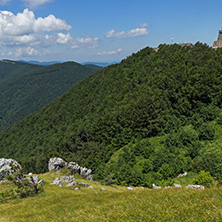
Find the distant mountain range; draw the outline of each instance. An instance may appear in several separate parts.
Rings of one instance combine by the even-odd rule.
[[[40,65],[45,66],[61,63],[63,63],[63,61],[55,61],[45,62],[33,61],[19,60],[19,62],[24,62],[26,63]],[[106,67],[112,64],[120,63],[118,62],[109,62],[111,63],[105,62],[83,62],[85,63],[81,63],[79,64],[86,65],[94,65],[100,67]]]
[[[49,66],[50,65],[64,63],[61,61],[52,61],[46,62],[34,61],[30,60],[32,61],[20,60],[17,62],[22,62],[32,64],[44,66]]]

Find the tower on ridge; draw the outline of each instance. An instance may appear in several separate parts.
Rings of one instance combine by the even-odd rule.
[[[213,46],[212,48],[216,49],[222,47],[222,29],[218,31],[220,32],[219,33],[217,41],[214,41]]]

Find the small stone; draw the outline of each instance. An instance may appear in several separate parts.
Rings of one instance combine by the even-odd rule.
[[[62,187],[62,183],[59,178],[57,178],[53,181],[54,182],[50,184],[55,185],[57,185],[61,187]]]
[[[31,176],[34,174],[30,173],[27,175]]]
[[[107,189],[102,187],[101,190],[102,191],[106,191]]]
[[[182,186],[178,184],[174,184],[174,187],[177,188],[182,188]]]
[[[193,189],[204,189],[206,188],[202,185],[187,185],[186,188]]]
[[[78,185],[77,184],[74,180],[73,182],[70,182],[70,183],[66,185],[66,187]]]
[[[127,190],[133,190],[135,189],[131,187],[127,187]]]
[[[41,179],[38,183],[40,186],[40,184],[44,185],[44,181],[42,180]]]
[[[93,189],[93,186],[89,186],[88,188]]]
[[[161,187],[160,186],[156,186],[154,183],[152,187],[154,189],[161,189]]]

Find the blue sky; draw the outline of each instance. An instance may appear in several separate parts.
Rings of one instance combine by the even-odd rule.
[[[222,1],[216,0],[185,0],[187,1],[178,0],[103,0],[0,0],[0,59],[51,61],[69,61],[86,62],[90,61],[103,62],[109,62],[118,61],[147,46],[156,47],[160,44],[183,43],[190,42],[195,43],[198,41],[205,43],[211,46],[218,36],[218,31],[222,25]]]

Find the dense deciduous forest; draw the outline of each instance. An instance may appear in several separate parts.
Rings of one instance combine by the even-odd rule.
[[[0,131],[15,123],[36,111],[55,99],[60,96],[78,82],[94,72],[95,72],[97,67],[89,68],[73,62],[69,62],[61,64],[57,64],[49,66],[42,66],[6,60],[0,61],[0,99],[1,103],[0,110]]]
[[[56,156],[63,158],[67,161],[74,161],[93,170],[95,179],[111,183],[149,186],[153,183],[166,185],[171,183],[173,178],[185,171],[199,172],[201,170],[209,171],[213,177],[222,181],[222,153],[221,149],[222,131],[222,49],[215,50],[204,44],[198,42],[194,46],[166,45],[160,45],[158,52],[148,47],[124,60],[119,64],[112,65],[97,72],[80,82],[62,96],[27,118],[0,133],[0,156],[13,158],[20,162],[27,171],[40,172],[46,172],[49,158]]]

